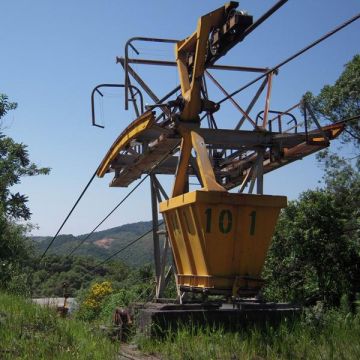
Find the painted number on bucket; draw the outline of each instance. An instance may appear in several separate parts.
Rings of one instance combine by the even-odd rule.
[[[171,219],[174,231],[178,230],[178,225],[176,217],[176,215],[172,215],[174,216],[171,216]]]
[[[226,234],[230,232],[232,228],[232,214],[230,210],[222,210],[219,215],[219,223],[218,221],[219,227],[219,231],[222,233]],[[209,233],[211,232],[212,216],[212,209],[208,207],[205,211],[206,219],[206,232]]]
[[[221,232],[225,234],[231,231],[232,225],[232,214],[230,210],[223,210],[220,212],[219,219],[219,228]],[[224,225],[225,223],[226,225],[226,226]]]
[[[211,232],[211,224],[212,210],[211,208],[207,208],[205,211],[206,217],[206,232],[209,233]]]
[[[251,217],[250,230],[250,235],[254,235],[255,234],[256,218],[256,211],[252,211],[249,216]]]

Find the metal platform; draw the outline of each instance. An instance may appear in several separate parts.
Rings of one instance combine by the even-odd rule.
[[[214,165],[215,171],[220,183],[227,189],[231,189],[243,183],[249,170],[253,167],[257,159],[257,153],[256,149],[263,148],[263,174],[268,173],[292,162],[303,158],[328,146],[330,141],[337,137],[343,130],[344,124],[338,123],[307,132],[285,133],[257,130],[253,131],[199,128],[195,131],[203,138],[208,148],[221,154],[225,150],[231,150],[231,155],[219,157]],[[109,172],[114,172],[114,177],[110,184],[111,187],[126,187],[142,175],[148,173],[158,164],[154,170],[154,174],[175,174],[178,158],[170,153],[181,142],[181,135],[166,125],[160,126],[154,121],[152,112],[148,112],[130,124],[114,143],[99,168],[98,175],[102,177]],[[192,166],[188,166],[188,175],[196,175],[196,169]],[[136,151],[135,147],[143,149],[140,153]]]
[[[169,330],[175,330],[180,327],[185,326],[220,328],[229,331],[236,331],[251,326],[266,326],[266,324],[276,325],[286,318],[288,319],[298,317],[301,313],[301,308],[290,304],[282,303],[268,303],[249,300],[248,301],[239,303],[234,307],[232,304],[208,303],[172,304],[147,303],[144,307],[138,310],[137,319],[137,327],[139,331],[148,336],[162,336]]]

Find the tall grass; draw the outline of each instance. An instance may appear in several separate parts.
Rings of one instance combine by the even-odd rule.
[[[225,359],[233,360],[242,359],[277,359],[360,359],[360,316],[346,315],[333,311],[314,319],[304,318],[291,323],[285,322],[276,328],[269,326],[261,329],[257,328],[252,328],[234,333],[227,333],[223,330],[207,328],[201,330],[190,326],[181,328],[174,333],[168,332],[164,339],[149,339],[142,336],[137,340],[140,348],[146,353],[159,353],[166,359],[183,360],[198,359],[196,360]]]
[[[95,359],[115,359],[118,347],[104,336],[94,329],[90,329],[89,325],[77,320],[60,318],[54,310],[40,307],[22,298],[10,295],[0,293],[0,359]]]

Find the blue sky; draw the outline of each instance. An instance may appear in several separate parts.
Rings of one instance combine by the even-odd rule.
[[[109,93],[103,104],[103,113],[99,112],[99,118],[107,127],[103,130],[91,126],[90,95],[92,88],[99,83],[123,83],[123,73],[120,65],[115,65],[115,56],[122,56],[125,42],[132,36],[148,36],[180,39],[189,35],[195,28],[198,17],[222,5],[222,1],[163,1],[80,0],[76,1],[13,0],[1,2],[0,38],[2,51],[0,59],[0,90],[19,104],[18,109],[7,116],[2,124],[4,132],[18,141],[28,145],[31,159],[38,164],[52,167],[51,175],[25,179],[15,190],[27,194],[33,215],[32,222],[40,227],[32,233],[43,235],[53,235],[118,133],[136,117],[132,111],[124,111],[122,93]],[[250,66],[272,66],[360,11],[360,3],[356,0],[302,0],[289,2],[226,56],[220,63]],[[316,93],[325,85],[333,83],[342,71],[344,64],[360,51],[360,22],[358,21],[283,68],[273,82],[272,109],[283,109],[297,102],[306,90]],[[62,232],[78,234],[89,232],[130,189],[108,188],[111,176],[96,180]],[[322,174],[313,155],[303,160],[265,176],[265,192],[271,194],[287,195],[290,200],[296,198],[300,192],[317,186]],[[149,185],[147,181],[101,228],[105,228],[150,218]],[[176,69],[167,70],[162,73],[152,68],[136,68],[160,96],[177,85]],[[240,8],[248,11],[256,19],[276,1],[247,1],[240,2]],[[216,74],[230,92],[246,83],[253,76]],[[153,56],[170,60],[172,49],[157,47],[153,49],[139,46],[143,58]],[[241,104],[252,94],[253,89],[238,98]],[[232,114],[230,109],[223,127],[229,127]],[[171,178],[164,181],[168,188],[171,184]],[[222,96],[215,93],[215,101]],[[331,149],[338,151],[335,143]],[[347,149],[344,154],[349,154],[352,149]]]

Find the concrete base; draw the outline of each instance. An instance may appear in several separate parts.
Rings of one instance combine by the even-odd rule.
[[[137,320],[137,326],[139,331],[150,336],[160,336],[168,330],[175,330],[179,327],[189,325],[197,327],[218,327],[226,330],[235,331],[252,325],[263,326],[268,323],[269,324],[275,325],[285,318],[293,318],[299,315],[301,310],[300,308],[289,304],[267,303],[252,301],[240,303],[235,309],[232,304],[218,304],[214,303],[206,304],[170,304],[148,303],[145,308],[139,309]]]

